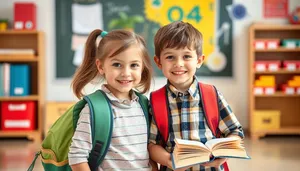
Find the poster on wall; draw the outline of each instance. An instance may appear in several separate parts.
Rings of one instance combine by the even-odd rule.
[[[185,1],[177,0],[173,1],[161,0],[132,0],[128,1],[120,0],[56,0],[56,78],[70,78],[81,63],[83,56],[85,42],[89,32],[97,28],[108,31],[115,29],[129,29],[143,36],[146,41],[150,56],[154,56],[154,47],[153,40],[155,34],[160,27],[174,21],[180,20],[191,23],[194,26],[203,34],[203,52],[206,57],[204,64],[197,72],[197,76],[232,76],[232,21],[226,9],[229,5],[232,5],[232,0],[213,0],[201,1],[197,0]],[[152,59],[156,76],[163,76]]]
[[[264,17],[267,18],[286,18],[288,15],[288,0],[264,0],[264,5],[263,3],[264,9],[263,7],[264,13]]]

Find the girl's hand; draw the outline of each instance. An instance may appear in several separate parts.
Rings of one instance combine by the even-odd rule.
[[[157,163],[150,159],[149,162],[152,168],[152,171],[159,171],[158,168],[158,167]]]
[[[200,165],[207,167],[214,167],[218,168],[219,167],[229,159],[226,158],[218,158],[213,161],[208,163],[202,164]]]

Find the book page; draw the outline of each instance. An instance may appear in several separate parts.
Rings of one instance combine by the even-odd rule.
[[[198,141],[185,140],[179,139],[176,138],[175,141],[176,145],[180,148],[199,148],[208,149],[204,144]]]
[[[209,155],[204,155],[198,156],[200,155],[196,156],[198,155],[191,157],[189,157],[181,159],[177,158],[179,156],[177,156],[173,154],[172,155],[172,160],[173,168],[176,169],[188,166],[194,165],[200,163],[204,163],[210,161]]]
[[[226,143],[230,143],[235,141],[239,141],[241,140],[237,137],[231,137],[227,138],[219,138],[210,140],[205,143],[205,144],[208,148],[212,150],[214,147],[215,146],[219,144]]]
[[[221,158],[241,158],[248,159],[250,158],[247,154],[245,150],[246,149],[218,149],[212,152],[212,153],[216,158],[220,157]]]

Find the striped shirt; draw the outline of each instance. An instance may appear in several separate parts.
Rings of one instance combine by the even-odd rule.
[[[112,139],[107,153],[103,161],[97,171],[106,170],[131,170],[148,171],[152,169],[149,163],[149,155],[147,149],[147,126],[143,111],[138,101],[138,96],[134,93],[132,93],[132,101],[124,100],[122,101],[118,99],[103,85],[102,89],[106,94],[110,100],[114,117],[113,126]],[[74,135],[73,137],[68,156],[70,165],[86,162],[88,162],[89,154],[92,148],[92,143],[90,123],[90,114],[88,105],[86,105],[81,112]]]
[[[205,143],[209,140],[215,138],[212,132],[208,126],[206,122],[202,108],[202,103],[199,92],[198,80],[195,77],[192,84],[187,91],[183,93],[178,91],[177,89],[168,82],[167,86],[167,92],[169,104],[169,107],[171,115],[169,133],[169,137],[165,148],[168,152],[172,152],[175,145],[174,139],[177,138],[189,140],[202,141],[200,142]],[[243,138],[244,136],[242,128],[236,117],[221,93],[217,90],[219,100],[220,118],[219,127],[222,137],[226,137],[229,135],[237,135]],[[155,122],[153,118],[151,123],[150,138],[150,142],[154,144],[159,144],[162,138],[158,131],[158,130]],[[215,170],[224,171],[223,166],[216,168],[205,167],[200,165],[196,165],[188,170],[190,171],[217,171]]]

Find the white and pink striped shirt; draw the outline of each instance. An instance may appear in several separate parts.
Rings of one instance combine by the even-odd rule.
[[[98,169],[98,171],[105,170],[103,171],[114,170],[129,170],[150,171],[151,167],[149,163],[149,154],[147,150],[147,126],[143,111],[138,101],[138,97],[134,92],[132,95],[131,101],[126,100],[122,101],[118,99],[104,86],[101,86],[102,90],[106,93],[111,102],[114,118],[111,144],[105,157]],[[73,137],[68,156],[70,165],[79,164],[79,163],[88,162],[89,154],[92,148],[92,142],[90,124],[90,114],[88,105],[86,105],[81,112],[75,132]]]

